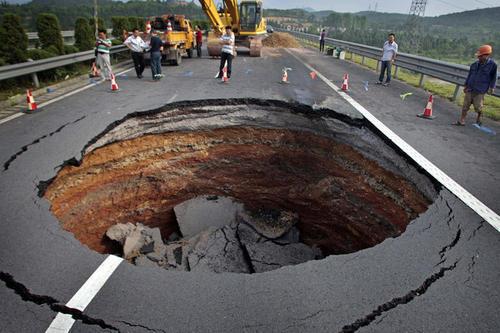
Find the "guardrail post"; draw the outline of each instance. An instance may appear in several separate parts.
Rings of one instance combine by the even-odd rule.
[[[362,56],[361,63],[363,65],[365,65],[365,56]]]
[[[397,79],[399,68],[400,67],[396,65],[394,71],[393,77],[396,79]]]
[[[461,91],[461,87],[460,85],[456,85],[454,93],[452,99],[452,101],[456,101],[460,95]]]
[[[376,71],[379,72],[380,71],[380,67],[381,63],[378,59],[377,61],[377,66]]]
[[[419,87],[422,88],[424,84],[425,79],[425,75],[423,74],[421,74],[419,83]]]
[[[32,73],[32,77],[33,83],[36,88],[39,88],[40,86],[39,80],[37,74],[38,73]],[[34,60],[30,58],[31,59],[27,59],[29,63],[30,62],[33,62]]]

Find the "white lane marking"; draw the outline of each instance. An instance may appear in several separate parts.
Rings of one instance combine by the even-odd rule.
[[[288,49],[286,51],[310,70],[316,72],[318,77],[356,109],[371,123],[419,165],[429,173],[433,177],[480,216],[494,228],[500,232],[500,216],[480,201],[431,162],[380,121],[365,108],[329,80],[327,78]]]
[[[109,255],[69,301],[65,306],[83,311],[97,294],[106,282],[123,260],[122,258],[113,255]],[[48,333],[54,333],[69,332],[75,321],[70,314],[66,314],[58,313],[54,320],[45,332]]]
[[[43,103],[41,103],[37,105],[37,109],[40,109],[46,106],[61,100],[65,98],[90,88],[105,82],[106,81],[97,81],[99,82],[92,83],[72,91],[55,98]],[[2,124],[22,116],[27,114],[23,112],[20,112],[0,120],[0,124]],[[118,76],[124,74],[135,68],[133,67],[118,73],[115,75]]]
[[[14,114],[5,118],[0,120],[0,124],[2,124],[17,118],[22,116],[25,115],[24,113],[20,112],[15,114]]]
[[[174,101],[175,99],[178,95],[176,92],[167,102],[167,104],[168,104]]]

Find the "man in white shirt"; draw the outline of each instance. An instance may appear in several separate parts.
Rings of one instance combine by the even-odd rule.
[[[137,76],[140,80],[143,77],[142,74],[145,68],[144,55],[144,51],[147,47],[147,45],[142,39],[139,35],[139,29],[135,28],[132,35],[128,37],[124,43],[131,51],[133,61]]]
[[[381,60],[381,72],[377,84],[382,84],[385,86],[389,85],[391,78],[391,67],[395,60],[398,50],[398,46],[395,40],[395,34],[392,33],[388,35],[388,40],[384,43],[383,50],[383,54]],[[387,72],[387,76],[384,84],[384,80],[385,72]]]
[[[227,74],[228,80],[231,76],[232,66],[232,61],[234,57],[234,53],[235,37],[231,26],[227,26],[225,34],[220,38],[222,46],[221,56],[221,60],[219,74],[217,78],[223,78],[223,69],[227,61]]]

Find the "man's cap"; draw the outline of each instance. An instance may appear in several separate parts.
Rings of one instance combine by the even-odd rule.
[[[483,45],[479,47],[476,53],[476,56],[488,55],[492,54],[493,48],[492,50],[492,46],[488,45]]]

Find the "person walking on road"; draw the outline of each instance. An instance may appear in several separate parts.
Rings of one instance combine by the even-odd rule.
[[[480,126],[485,93],[493,94],[496,87],[497,75],[497,65],[491,57],[493,50],[490,45],[483,45],[478,50],[476,54],[478,60],[471,65],[468,76],[465,82],[464,91],[465,94],[464,101],[460,118],[455,125],[464,126],[466,117],[471,105],[474,105],[474,108],[477,113],[477,118],[476,123]]]
[[[202,56],[202,49],[203,35],[200,26],[197,26],[196,29],[196,42],[197,56],[200,57]]]
[[[383,52],[381,60],[381,70],[378,83],[376,84],[381,84],[385,86],[389,86],[391,79],[391,73],[392,65],[395,61],[398,50],[398,46],[395,40],[395,34],[391,32],[388,36],[388,40],[384,43],[383,48]],[[386,81],[384,82],[385,73],[387,73],[386,77]]]
[[[144,55],[144,51],[147,47],[146,43],[143,40],[139,35],[139,30],[136,28],[133,29],[133,34],[126,39],[124,43],[131,51],[131,53],[137,77],[142,80],[143,76],[143,72],[145,68]]]
[[[226,26],[225,33],[220,39],[222,44],[221,59],[218,78],[223,78],[224,73],[223,72],[224,68],[227,62],[227,78],[230,79],[232,70],[232,61],[234,57],[235,49],[234,47],[235,43],[235,36],[232,30],[231,26]]]
[[[325,41],[326,35],[326,31],[327,30],[323,29],[320,34],[319,40],[320,44],[319,48],[320,50],[320,52],[324,52]]]
[[[161,66],[161,60],[162,56],[161,52],[163,47],[163,42],[159,36],[157,31],[153,31],[150,42],[150,50],[151,58],[150,56],[152,76],[154,81],[160,80],[163,76]]]
[[[112,45],[111,40],[107,38],[105,30],[100,30],[98,34],[98,38],[96,42],[97,58],[97,64],[101,71],[101,76],[103,80],[111,80],[112,70],[110,60],[110,49]]]

